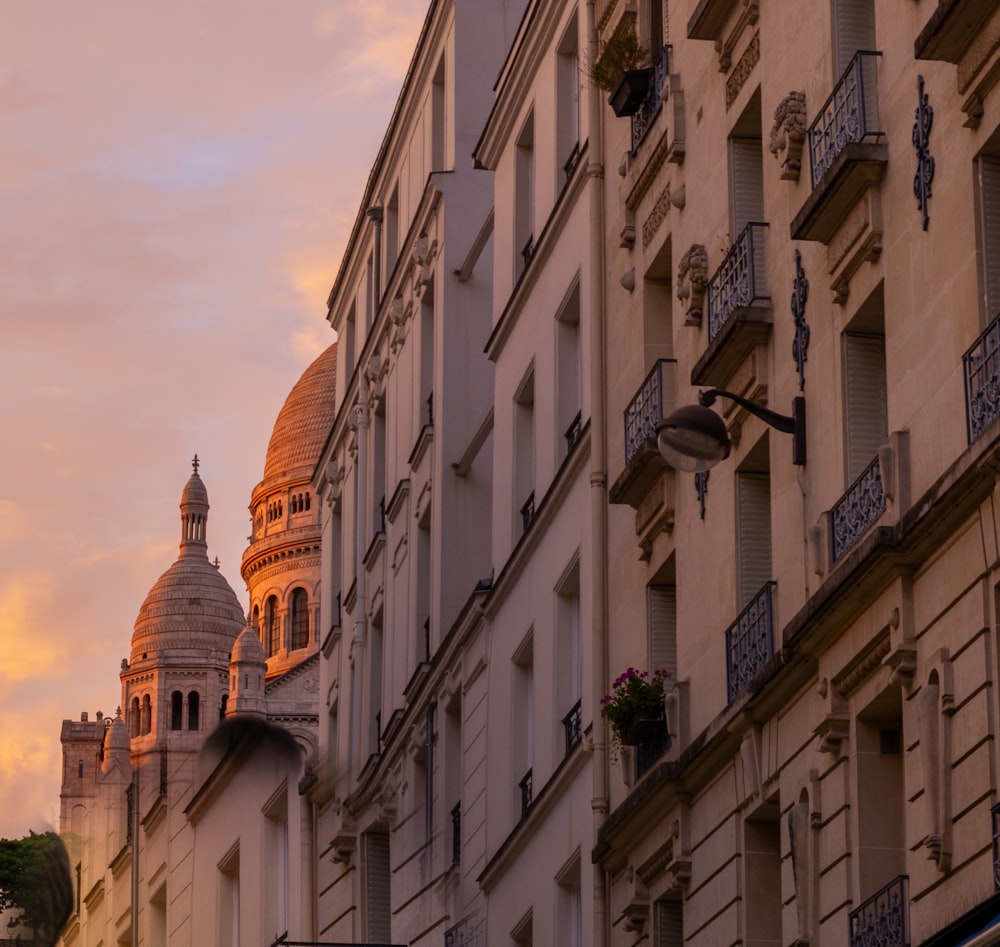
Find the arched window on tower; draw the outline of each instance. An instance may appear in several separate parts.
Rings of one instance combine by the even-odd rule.
[[[219,717],[220,721],[224,720],[226,713],[228,701],[228,694],[223,694],[221,698]]]
[[[183,696],[181,692],[175,690],[171,695],[171,711],[170,730],[177,731],[183,729],[182,713],[183,715]]]
[[[200,707],[200,694],[196,691],[191,691],[188,695],[188,729],[196,731],[200,729],[199,711]]]
[[[148,694],[142,698],[141,713],[141,719],[140,734],[145,735],[151,733],[152,723],[152,712],[151,701]]]
[[[268,658],[274,655],[280,650],[280,619],[278,611],[278,604],[276,596],[270,596],[267,600],[265,607],[265,620],[267,636],[266,641],[266,649]]]
[[[308,598],[304,589],[298,587],[292,592],[291,601],[291,641],[290,650],[295,650],[307,647],[309,642],[309,623]]]
[[[128,718],[128,727],[130,739],[140,736],[140,705],[138,697],[133,697],[129,705]]]

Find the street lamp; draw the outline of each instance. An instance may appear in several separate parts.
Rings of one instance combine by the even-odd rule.
[[[719,396],[728,398],[775,429],[793,435],[793,464],[804,465],[806,461],[805,414],[805,398],[797,395],[793,400],[793,412],[791,416],[782,415],[731,392],[715,388],[699,391],[699,404],[682,406],[656,425],[658,449],[665,460],[676,469],[686,472],[703,472],[728,457],[731,451],[731,442],[724,422],[710,407]]]

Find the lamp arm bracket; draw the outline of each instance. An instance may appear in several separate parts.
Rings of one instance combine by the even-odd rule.
[[[699,403],[706,408],[713,405],[717,397],[724,397],[729,399],[744,408],[751,414],[783,433],[795,434],[795,418],[780,414],[762,405],[751,401],[737,394],[721,389],[713,388],[699,391]]]

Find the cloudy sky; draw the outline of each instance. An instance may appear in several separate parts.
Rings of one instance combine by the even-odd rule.
[[[113,714],[120,700],[118,673],[139,607],[150,586],[175,559],[180,533],[178,501],[197,451],[210,500],[209,551],[244,602],[238,567],[249,529],[247,503],[262,470],[270,429],[288,391],[314,356],[333,340],[324,305],[427,6],[427,0],[101,0],[4,3],[0,48],[0,413],[0,838],[57,823],[61,721],[83,712]]]

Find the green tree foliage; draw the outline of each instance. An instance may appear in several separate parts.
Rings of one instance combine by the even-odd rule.
[[[0,910],[13,909],[19,910],[34,933],[34,942],[41,947],[50,947],[55,944],[72,911],[73,899],[72,881],[68,856],[62,840],[53,832],[38,834],[32,832],[27,836],[15,840],[0,839]]]

